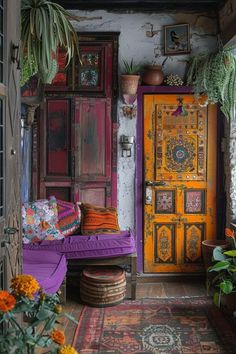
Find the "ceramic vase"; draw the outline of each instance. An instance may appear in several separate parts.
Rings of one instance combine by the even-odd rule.
[[[160,65],[149,65],[151,66],[147,66],[142,79],[143,83],[147,85],[160,85],[162,84],[164,79],[164,75],[162,70],[162,66]]]

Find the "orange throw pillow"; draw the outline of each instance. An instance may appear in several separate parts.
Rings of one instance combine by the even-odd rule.
[[[97,207],[90,204],[81,204],[82,213],[81,234],[85,235],[90,234],[114,233],[118,233],[120,230],[117,217],[117,213],[116,208],[108,207],[107,208]]]

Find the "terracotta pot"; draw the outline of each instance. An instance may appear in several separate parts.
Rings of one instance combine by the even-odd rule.
[[[221,295],[221,306],[223,310],[227,315],[231,315],[231,316],[235,313],[236,315],[236,292],[233,292],[229,294],[228,295],[224,294]]]
[[[160,65],[149,65],[151,66],[147,66],[143,76],[143,83],[149,85],[161,85],[164,79],[164,75],[162,70],[162,66]]]
[[[121,75],[121,88],[122,94],[135,95],[137,92],[137,90],[139,82],[140,76],[138,75]]]
[[[205,240],[203,241],[202,242],[202,251],[203,259],[206,270],[207,270],[207,268],[213,265],[212,259],[214,247],[219,246],[226,250],[227,249],[231,246],[227,240]]]

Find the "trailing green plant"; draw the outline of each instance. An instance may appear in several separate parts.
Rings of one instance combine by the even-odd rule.
[[[21,5],[21,56],[23,64],[23,71],[28,72],[30,78],[36,71],[38,76],[42,83],[51,83],[51,82],[58,70],[57,59],[59,47],[65,49],[67,58],[67,65],[75,54],[79,55],[78,35],[70,22],[70,14],[61,6],[51,1],[45,0],[22,0]],[[24,68],[26,65],[27,69]]]
[[[187,74],[187,84],[192,86],[197,97],[203,95],[207,96],[208,99],[204,102],[206,104],[219,102],[221,105],[221,109],[225,116],[232,119],[235,118],[236,98],[236,58],[232,51],[233,47],[223,48],[223,47],[216,51],[211,53],[201,53],[191,58]]]
[[[214,285],[216,289],[213,296],[213,300],[214,304],[220,307],[222,294],[228,295],[236,291],[236,242],[235,235],[234,231],[230,230],[231,229],[226,229],[226,236],[230,237],[232,242],[232,249],[225,251],[221,247],[217,246],[213,251],[213,259],[216,263],[207,270],[210,272],[216,272],[217,274],[212,281],[212,285]]]
[[[129,62],[127,60],[123,60],[123,73],[127,75],[138,75],[138,72],[140,68],[138,65],[134,64],[133,59]]]

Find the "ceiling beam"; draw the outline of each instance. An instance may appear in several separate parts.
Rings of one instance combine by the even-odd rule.
[[[96,9],[105,9],[114,10],[125,9],[134,10],[141,9],[145,11],[155,10],[159,11],[168,10],[192,10],[203,11],[211,9],[215,10],[220,8],[227,1],[223,0],[127,0],[109,0],[105,1],[97,0],[54,0],[54,2],[61,4],[64,8],[69,9],[87,9],[91,10]]]

